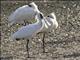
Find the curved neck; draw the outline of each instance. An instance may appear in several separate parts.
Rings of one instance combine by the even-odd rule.
[[[36,24],[38,24],[42,25],[42,23],[43,19],[41,18],[39,13],[37,13],[35,17],[35,20],[37,20]]]

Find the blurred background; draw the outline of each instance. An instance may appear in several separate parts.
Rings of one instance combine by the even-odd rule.
[[[58,30],[57,28],[53,34],[53,32],[46,34],[45,43],[45,48],[48,53],[42,53],[43,49],[42,48],[42,42],[41,37],[42,39],[42,34],[38,34],[34,39],[30,40],[29,47],[30,56],[34,57],[36,58],[29,58],[29,59],[30,60],[79,60],[80,58],[80,1],[55,1],[43,0],[45,1],[32,1],[34,2],[38,5],[40,11],[43,12],[45,16],[51,13],[51,12],[55,12],[59,25]],[[33,2],[31,1],[1,1],[1,27],[0,25],[1,31],[1,44],[0,48],[1,54],[0,58],[3,60],[27,60],[28,58],[27,57],[26,45],[27,41],[26,40],[14,41],[13,42],[9,39],[12,33],[16,31],[17,31],[18,27],[22,27],[20,25],[18,26],[15,25],[10,28],[8,28],[8,19],[9,15],[13,12],[18,8],[31,2]]]

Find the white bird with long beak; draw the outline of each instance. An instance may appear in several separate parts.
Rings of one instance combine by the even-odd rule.
[[[42,38],[43,44],[43,53],[45,53],[45,44],[44,46],[45,41],[44,43],[45,34],[49,32],[53,31],[58,27],[58,23],[56,19],[56,17],[54,13],[52,13],[50,14],[44,18],[45,24],[43,28],[40,32],[44,33],[43,34],[43,40]],[[47,26],[47,27],[46,28],[46,26]]]
[[[28,46],[29,40],[30,39],[36,35],[36,34],[42,30],[45,24],[44,22],[44,18],[42,13],[38,13],[35,17],[36,17],[37,22],[33,24],[31,24],[24,26],[21,28],[10,37],[14,40],[17,40],[22,38],[26,38],[27,40],[27,46],[25,47],[27,47],[28,59],[30,57],[29,54]]]
[[[16,23],[24,23],[24,21],[32,22],[30,21],[34,19],[35,19],[35,15],[41,11],[38,10],[38,6],[33,2],[28,5],[25,5],[21,7],[20,7],[13,12],[9,17],[8,20],[10,24],[8,25],[11,26]]]

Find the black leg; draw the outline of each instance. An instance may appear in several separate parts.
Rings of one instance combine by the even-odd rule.
[[[43,53],[49,53],[45,51],[45,39],[44,41],[45,37],[45,33],[44,31],[42,40],[43,44]]]
[[[29,55],[29,47],[28,46],[29,42],[29,38],[27,41],[27,46],[26,44],[27,50],[27,56],[28,54],[27,58],[31,57]]]
[[[45,37],[45,33],[43,33],[43,39],[42,37],[43,47],[43,53],[45,53],[45,43],[44,39]]]
[[[30,57],[29,52],[29,45],[28,47],[29,43],[29,39],[28,38],[26,47],[27,49],[27,58],[36,58],[34,57]]]

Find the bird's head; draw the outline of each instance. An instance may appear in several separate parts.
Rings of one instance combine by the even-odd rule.
[[[42,13],[39,13],[40,18],[43,19],[44,17]]]
[[[43,13],[39,12],[41,13],[38,13],[37,15],[39,19],[43,19],[44,17]]]
[[[56,16],[54,12],[50,13],[47,17],[49,18],[49,21],[51,17],[51,19],[54,23],[54,28],[56,29],[58,27],[58,23],[56,19]]]
[[[34,8],[35,9],[39,7],[33,2],[32,1],[29,5],[28,3],[28,6]]]
[[[37,13],[35,16],[35,20],[36,18],[39,22],[39,20],[43,20],[44,16],[43,13],[39,12],[41,13]]]
[[[56,18],[55,13],[53,12],[51,13],[46,17],[48,17],[54,19]]]

